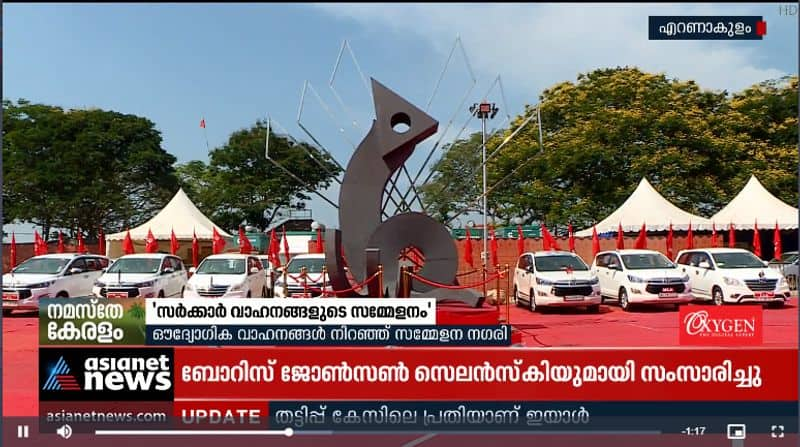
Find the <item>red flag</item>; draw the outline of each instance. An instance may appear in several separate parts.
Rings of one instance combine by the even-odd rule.
[[[99,228],[98,233],[98,250],[100,255],[106,255],[105,237],[102,228]]]
[[[212,237],[212,254],[218,254],[222,253],[226,243],[225,239],[220,235],[214,226]]]
[[[65,252],[65,248],[63,239],[63,235],[61,231],[59,230],[58,244],[57,247],[57,253],[63,253]]]
[[[10,257],[9,261],[11,269],[15,268],[17,263],[17,250],[15,237],[15,233],[13,231],[12,233],[10,251]]]
[[[35,249],[34,251],[36,256],[44,255],[48,253],[48,245],[44,238],[43,239],[35,229]]]
[[[757,222],[756,220],[754,228],[753,245],[753,253],[760,258],[761,256],[761,245],[759,231],[757,226]]]
[[[497,266],[499,265],[498,258],[498,244],[495,235],[494,227],[490,225],[490,249],[492,265]]]
[[[323,233],[322,228],[318,228],[316,234],[316,252],[319,253],[324,253],[324,246]]]
[[[645,223],[643,223],[639,233],[635,242],[634,248],[639,249],[647,249],[647,242],[646,227]]]
[[[711,246],[713,247],[717,247],[719,246],[718,239],[715,227],[715,223],[713,222],[712,222],[712,227]]]
[[[196,235],[196,232],[193,228],[192,250],[192,265],[196,268],[199,264],[199,243],[198,239]]]
[[[283,230],[283,238],[282,236],[283,246],[284,256],[286,260],[287,264],[290,258],[290,248],[288,238],[285,227],[284,225]]]
[[[568,241],[569,251],[574,253],[576,251],[575,248],[575,239],[573,229],[571,224],[572,223],[568,224]]]
[[[544,251],[552,250],[553,248],[551,244],[550,234],[546,227],[546,226],[543,222],[541,226],[542,243],[542,247]]]
[[[206,128],[206,126],[204,118],[202,118],[200,122],[200,127],[202,128]]]
[[[667,256],[670,260],[674,260],[673,245],[673,231],[672,224],[670,221],[669,230],[666,239],[666,248]]]
[[[592,240],[592,244],[593,256],[594,258],[600,251],[600,243],[598,235],[596,230],[596,226],[593,226]]]
[[[619,223],[618,226],[618,231],[616,247],[618,249],[624,249],[624,234],[623,229],[621,223]]]
[[[689,224],[686,243],[686,249],[692,249],[694,248],[693,235],[692,225],[690,221]]]
[[[466,237],[464,251],[464,260],[470,267],[474,268],[473,250],[472,245],[472,240],[470,230],[468,226],[466,229]]]
[[[731,222],[729,225],[729,239],[728,244],[729,248],[735,248],[735,228],[733,223]]]
[[[123,242],[123,251],[126,255],[135,253],[133,242],[130,235],[130,231],[128,229],[125,238]]]
[[[522,227],[523,226],[519,225],[517,227],[518,234],[517,241],[518,255],[521,256],[524,251],[524,236],[523,232]]]
[[[145,249],[145,253],[157,253],[158,249],[158,243],[150,229],[149,228],[145,241],[146,242]]]
[[[252,252],[253,248],[251,243],[247,237],[243,226],[241,224],[239,227],[239,237],[238,242],[240,249],[240,253],[245,254],[249,254]]]
[[[773,245],[774,243],[774,258],[780,260],[782,253],[782,248],[781,237],[779,227],[777,221],[776,222],[774,232]]]
[[[178,251],[180,246],[178,241],[174,232],[174,228],[172,229],[171,230],[171,253],[172,255],[176,255]]]
[[[271,233],[269,249],[268,256],[275,269],[281,266],[279,255],[279,243],[276,236],[274,228]],[[286,261],[288,262],[288,258]]]
[[[77,252],[82,254],[87,252],[81,230],[78,230],[77,235],[77,240],[78,244],[77,248]]]

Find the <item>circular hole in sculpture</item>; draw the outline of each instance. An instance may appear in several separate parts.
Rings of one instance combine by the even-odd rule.
[[[401,112],[394,114],[391,118],[390,123],[392,128],[395,133],[402,134],[407,132],[410,128],[411,123],[410,118],[407,114]]]

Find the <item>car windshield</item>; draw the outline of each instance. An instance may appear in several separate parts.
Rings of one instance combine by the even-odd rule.
[[[627,269],[634,270],[657,269],[674,268],[675,266],[670,260],[661,254],[647,253],[645,254],[628,254],[622,255],[622,260]]]
[[[22,274],[59,274],[69,262],[69,259],[57,258],[30,258],[22,263],[13,270],[13,273]]]
[[[782,263],[793,263],[797,261],[798,259],[798,252],[790,252],[782,254],[780,261]]]
[[[733,252],[731,253],[721,253],[713,254],[714,260],[718,268],[723,269],[750,268],[763,268],[764,266],[762,261],[750,252]]]
[[[584,271],[588,270],[588,266],[578,257],[573,255],[551,255],[547,256],[534,256],[535,270],[543,272],[564,271],[570,269],[577,271]]]
[[[130,258],[126,259],[119,259],[106,271],[109,273],[129,273],[134,274],[155,273],[159,270],[162,261],[161,258]]]
[[[293,258],[289,263],[286,270],[290,273],[301,273],[302,267],[305,267],[307,273],[322,273],[322,269],[324,265],[324,259],[320,258],[301,258],[303,259]]]
[[[196,272],[198,274],[223,274],[240,275],[245,273],[245,259],[206,259],[201,263]]]

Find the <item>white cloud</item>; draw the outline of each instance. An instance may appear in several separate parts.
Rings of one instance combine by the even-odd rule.
[[[671,77],[696,80],[703,87],[736,91],[758,82],[786,74],[781,69],[764,65],[757,46],[731,41],[648,41],[648,15],[761,15],[755,5],[634,5],[550,4],[545,5],[507,4],[495,5],[467,4],[318,4],[317,8],[339,18],[352,20],[375,33],[390,33],[386,38],[399,39],[411,35],[428,42],[434,50],[446,56],[456,35],[460,35],[473,66],[484,79],[499,74],[517,90],[532,92],[530,101],[544,88],[565,80],[574,80],[578,73],[606,67],[637,66],[643,70],[666,73]]]

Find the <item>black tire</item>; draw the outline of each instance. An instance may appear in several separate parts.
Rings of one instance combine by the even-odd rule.
[[[592,314],[596,314],[599,313],[600,309],[600,305],[598,304],[593,305],[587,306],[587,312]]]
[[[624,288],[621,288],[619,294],[619,302],[620,306],[623,310],[627,312],[631,311],[631,303],[629,302],[629,298],[627,292]]]
[[[159,292],[157,297],[160,298],[165,298],[165,295],[163,290],[159,291]]]
[[[782,300],[780,301],[775,301],[770,303],[769,302],[767,306],[768,308],[777,309],[783,308],[785,302]]]
[[[514,300],[517,307],[522,307],[522,303],[520,299],[518,291],[516,286],[514,286],[513,293]]]
[[[529,310],[532,312],[536,312],[537,308],[535,301],[535,297],[534,292],[532,289],[529,292]]]
[[[65,291],[60,291],[62,292],[57,293],[56,298],[69,298],[69,294]]]
[[[181,288],[180,297],[182,298],[184,297],[185,287],[183,287]]]
[[[3,317],[10,317],[13,311],[14,310],[8,309],[3,309],[3,314],[2,312]]]
[[[603,295],[601,295],[600,298],[601,304],[604,304],[605,302],[606,297]]]
[[[267,293],[267,288],[265,287],[262,288],[261,297],[265,298],[269,298],[268,294]]]
[[[712,301],[715,305],[720,306],[724,305],[725,304],[723,295],[720,287],[716,286],[714,286],[712,290]]]
[[[251,293],[249,290],[246,295],[246,298],[251,298],[252,296],[251,297]]]

